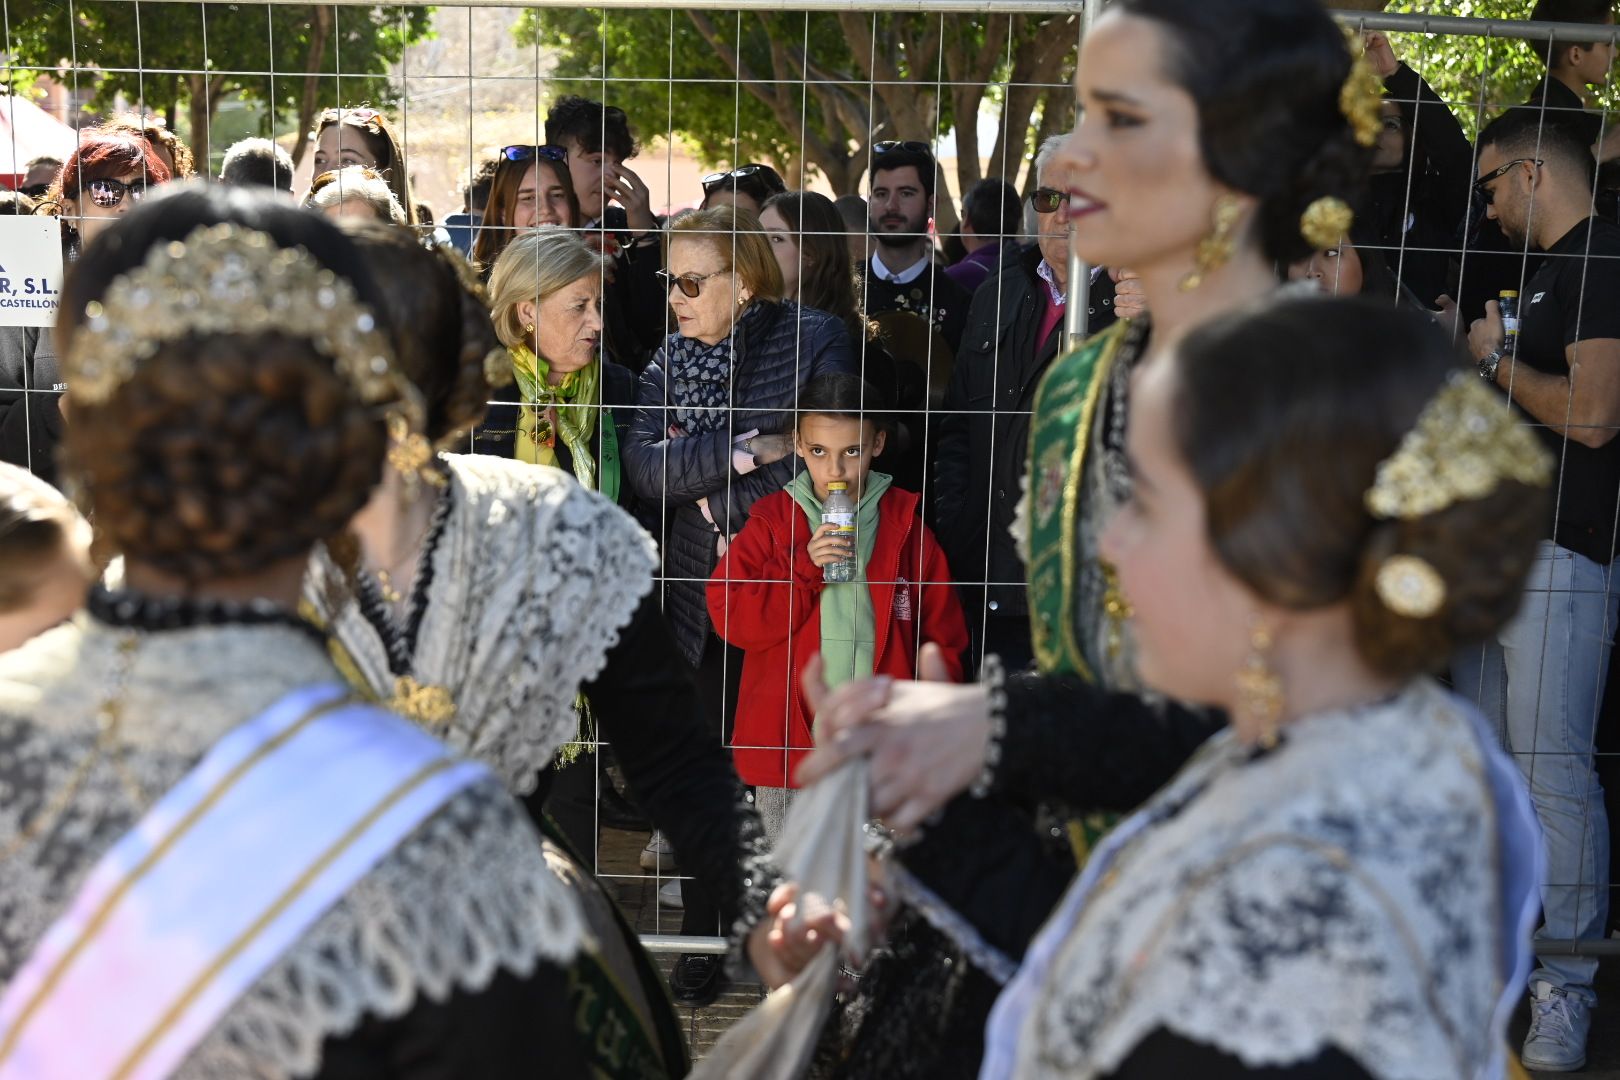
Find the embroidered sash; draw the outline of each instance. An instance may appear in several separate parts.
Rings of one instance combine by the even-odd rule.
[[[1077,639],[1075,611],[1079,570],[1076,535],[1086,456],[1098,407],[1128,323],[1122,320],[1091,338],[1077,350],[1054,361],[1037,390],[1032,417],[1029,456],[1031,513],[1028,599],[1035,656],[1042,674],[1077,673],[1092,682],[1097,678]]]
[[[388,713],[353,701],[339,685],[300,688],[226,735],[103,856],[0,998],[0,1080],[88,1080],[106,1077],[162,1077],[172,1072],[236,1001],[340,897],[450,797],[487,774],[480,766],[457,760],[442,744]]]

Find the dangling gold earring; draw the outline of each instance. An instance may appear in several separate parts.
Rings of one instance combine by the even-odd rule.
[[[1280,678],[1269,665],[1268,658],[1273,642],[1272,630],[1257,616],[1251,628],[1249,655],[1235,677],[1238,693],[1237,711],[1258,730],[1257,747],[1268,751],[1277,745],[1279,728],[1284,707],[1284,692]]]
[[[1106,649],[1110,660],[1117,661],[1123,650],[1125,625],[1134,613],[1119,585],[1117,572],[1111,563],[1100,559],[1099,564],[1104,584],[1103,608],[1107,624]]]
[[[1234,247],[1234,233],[1243,207],[1234,194],[1226,193],[1217,197],[1213,207],[1211,232],[1199,242],[1194,269],[1184,276],[1179,285],[1180,291],[1190,291],[1199,287],[1207,275],[1225,265],[1231,258]]]
[[[432,445],[423,433],[410,431],[408,420],[397,411],[387,416],[386,425],[389,441],[386,456],[387,463],[400,474],[404,482],[403,495],[406,502],[414,502],[418,496],[420,483],[425,480],[434,486],[444,486],[444,478],[433,468],[434,456]]]

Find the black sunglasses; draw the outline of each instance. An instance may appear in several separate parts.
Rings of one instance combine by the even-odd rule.
[[[1539,167],[1543,165],[1543,161],[1538,159],[1520,158],[1508,162],[1489,174],[1479,179],[1474,186],[1474,191],[1477,199],[1483,206],[1488,207],[1494,204],[1495,191],[1490,186],[1494,181],[1506,175],[1517,166],[1526,163]]]
[[[513,162],[522,162],[531,160],[537,157],[553,162],[559,163],[567,161],[567,152],[563,147],[551,145],[512,145],[502,148],[500,154],[505,160]]]
[[[1054,189],[1042,187],[1038,189],[1029,196],[1029,202],[1037,214],[1047,214],[1055,212],[1062,204],[1065,199],[1064,193]]]
[[[927,143],[911,140],[900,141],[896,140],[888,140],[874,143],[871,149],[874,157],[897,152],[907,152],[917,154],[926,154],[932,156],[932,149]]]
[[[656,272],[664,281],[666,285],[666,292],[672,288],[679,288],[682,294],[689,298],[697,298],[701,293],[703,284],[708,280],[714,277],[731,272],[730,270],[722,270],[703,275],[688,274],[677,276],[672,275],[666,270],[660,270]]]
[[[21,194],[36,199],[44,197],[49,191],[51,185],[48,183],[22,186],[15,189]]]
[[[765,167],[757,164],[749,164],[728,172],[717,172],[709,174],[702,178],[701,184],[705,193],[728,180],[738,180],[761,173]]]
[[[112,178],[101,178],[88,181],[84,186],[95,206],[103,208],[112,208],[118,206],[127,194],[132,202],[138,202],[145,196],[147,186],[144,178],[128,183]]]

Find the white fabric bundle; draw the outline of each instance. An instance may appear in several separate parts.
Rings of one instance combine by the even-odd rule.
[[[867,900],[868,868],[864,831],[869,811],[868,762],[861,757],[802,792],[791,806],[775,856],[785,880],[797,883],[801,898],[814,893],[838,904],[847,913],[851,926],[843,944],[843,953],[856,963],[866,955],[870,923]],[[693,1080],[790,1080],[800,1075],[809,1062],[836,991],[839,976],[838,949],[830,943],[792,981],[770,993],[762,1004],[732,1028],[690,1073]]]

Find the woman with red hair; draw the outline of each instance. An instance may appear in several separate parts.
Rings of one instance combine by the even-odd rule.
[[[94,129],[81,135],[80,144],[64,165],[47,197],[46,212],[64,218],[64,245],[71,259],[106,226],[121,216],[142,199],[148,186],[169,182],[172,174],[147,140],[121,131]]]

